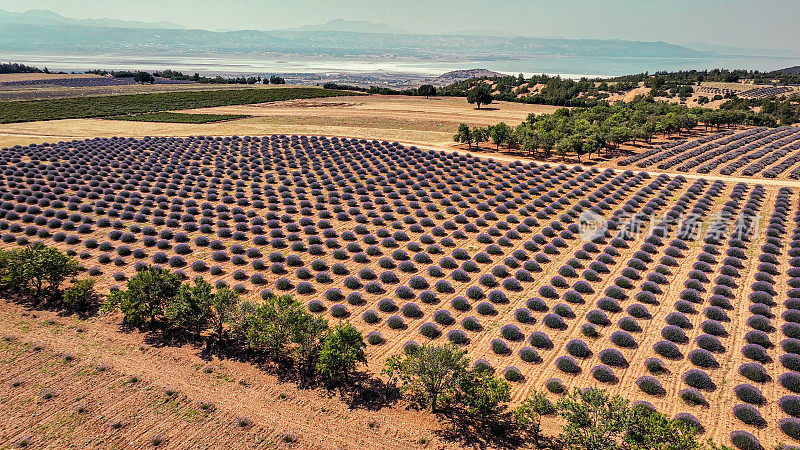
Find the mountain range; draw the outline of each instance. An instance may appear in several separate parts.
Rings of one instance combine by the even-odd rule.
[[[144,22],[102,18],[96,19],[75,19],[62,16],[50,10],[30,10],[23,12],[11,12],[0,8],[0,24],[18,24],[41,25],[67,25],[84,26],[107,27],[142,29],[184,29],[184,27],[171,22]]]
[[[483,34],[411,34],[391,26],[355,20],[337,19],[322,25],[267,31],[248,30],[228,31],[212,31],[197,29],[186,29],[168,22],[149,23],[108,19],[71,19],[46,10],[37,10],[18,13],[0,10],[0,52],[50,52],[84,54],[112,53],[173,55],[222,54],[265,54],[314,55],[341,57],[404,57],[426,59],[511,59],[544,56],[569,56],[625,58],[699,58],[712,56],[715,52],[693,49],[669,43],[600,39],[537,38],[513,36],[495,36]]]

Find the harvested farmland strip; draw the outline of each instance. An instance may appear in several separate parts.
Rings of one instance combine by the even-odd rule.
[[[262,103],[300,99],[354,95],[350,92],[312,88],[277,88],[275,89],[248,89],[138,94],[40,100],[0,102],[0,123],[12,123],[51,120],[114,116],[187,109]]]
[[[143,122],[183,123],[198,124],[211,123],[238,119],[252,117],[248,115],[234,114],[196,114],[165,112],[151,113],[121,116],[108,118],[112,120],[117,120]]]

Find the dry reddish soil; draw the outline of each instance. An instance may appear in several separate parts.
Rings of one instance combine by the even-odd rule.
[[[407,341],[447,343],[450,331],[463,329],[462,319],[473,315],[481,323],[481,329],[464,331],[469,339],[463,345],[472,359],[485,358],[500,374],[510,367],[518,367],[524,378],[513,384],[514,403],[525,397],[530,389],[543,389],[545,380],[558,376],[569,387],[597,385],[633,400],[645,400],[666,414],[692,413],[706,429],[705,436],[724,443],[733,429],[750,431],[766,446],[792,440],[776,427],[777,420],[786,416],[775,404],[778,398],[792,394],[776,381],[785,370],[778,359],[784,351],[778,346],[766,349],[770,361],[763,364],[772,378],[759,386],[767,401],[759,410],[767,421],[763,429],[741,423],[730,410],[738,402],[731,389],[738,384],[748,382],[737,370],[742,363],[749,361],[740,353],[751,327],[747,308],[761,248],[766,241],[766,222],[775,209],[778,190],[769,186],[755,208],[760,227],[746,247],[746,257],[730,295],[732,304],[721,324],[727,330],[718,337],[722,347],[713,354],[719,366],[704,369],[714,384],[704,388],[705,405],[692,405],[682,401],[679,392],[688,386],[680,376],[695,367],[686,357],[698,345],[695,341],[703,333],[700,324],[707,319],[710,293],[728,247],[727,237],[716,248],[722,252],[708,267],[704,293],[691,312],[684,305],[679,308],[687,314],[686,341],[680,344],[681,358],[663,358],[668,371],[657,376],[665,391],[661,395],[649,395],[638,389],[636,382],[645,373],[644,360],[655,355],[654,348],[694,264],[704,251],[702,239],[690,241],[688,249],[681,252],[677,265],[668,267],[655,303],[646,305],[649,315],[638,318],[639,331],[631,331],[635,344],[631,347],[612,343],[611,334],[621,329],[617,321],[629,315],[628,307],[638,301],[633,296],[645,286],[644,277],[652,275],[668,244],[677,235],[677,226],[670,229],[660,245],[653,247],[652,261],[634,279],[620,309],[605,307],[608,325],[598,325],[596,337],[584,337],[580,328],[586,323],[586,315],[598,307],[597,303],[634,258],[639,258],[647,237],[645,233],[634,235],[607,263],[609,271],[590,281],[591,293],[584,293],[582,302],[568,302],[562,296],[567,288],[556,288],[559,298],[546,298],[547,311],[531,311],[532,321],[519,321],[514,312],[528,305],[528,299],[542,296],[541,287],[554,282],[550,280],[565,263],[579,255],[576,252],[587,242],[574,234],[561,234],[561,247],[546,251],[544,244],[528,247],[528,240],[543,238],[544,242],[557,243],[544,228],[559,216],[562,221],[571,221],[564,213],[582,202],[588,207],[599,203],[601,197],[608,203],[605,216],[636,197],[642,201],[628,205],[630,211],[643,211],[646,203],[659,218],[684,197],[690,209],[705,202],[707,209],[700,236],[708,232],[710,223],[733,197],[734,182],[719,182],[719,192],[713,193],[710,184],[698,182],[697,177],[684,180],[663,176],[659,184],[655,174],[650,179],[623,173],[587,173],[577,168],[527,166],[521,172],[519,166],[458,156],[447,158],[443,154],[422,153],[408,149],[382,149],[382,144],[373,142],[372,159],[333,158],[330,152],[312,151],[313,160],[320,165],[312,170],[300,171],[264,180],[264,190],[280,185],[300,187],[314,173],[322,179],[335,176],[334,168],[351,166],[360,184],[377,175],[368,170],[386,168],[415,176],[437,167],[447,171],[435,175],[423,191],[419,186],[404,192],[402,188],[361,191],[354,180],[345,178],[335,189],[357,188],[353,202],[332,200],[332,197],[315,198],[336,213],[329,219],[334,236],[357,229],[351,217],[338,217],[337,204],[344,210],[363,207],[361,211],[371,211],[367,204],[383,205],[384,224],[375,221],[362,224],[368,234],[377,234],[376,253],[359,262],[350,257],[364,250],[348,248],[340,260],[329,247],[314,256],[306,250],[288,248],[276,241],[253,245],[254,230],[243,231],[245,239],[219,238],[229,257],[236,242],[247,248],[254,247],[263,255],[248,255],[242,265],[231,260],[211,261],[212,250],[205,246],[192,246],[192,252],[184,257],[189,266],[194,260],[220,266],[221,276],[200,271],[211,282],[224,281],[230,285],[241,282],[245,298],[258,301],[258,293],[265,288],[280,290],[276,283],[283,276],[291,282],[288,290],[303,302],[320,300],[329,319],[334,304],[345,304],[350,321],[365,333],[379,332],[385,340],[385,344],[369,345],[368,355],[373,376],[378,376],[386,356],[399,353]],[[225,361],[212,363],[212,366],[221,365],[207,374],[198,354],[202,352],[187,345],[179,348],[158,346],[154,339],[134,332],[123,333],[117,325],[119,317],[104,317],[86,322],[86,328],[78,332],[76,318],[61,318],[51,325],[53,315],[47,312],[33,320],[22,308],[8,303],[2,309],[3,330],[18,338],[7,343],[9,364],[23,369],[9,377],[40,376],[49,372],[39,368],[59,363],[56,355],[67,352],[75,356],[74,363],[60,365],[68,375],[64,384],[72,387],[73,377],[100,362],[111,365],[111,371],[99,374],[99,386],[118,386],[120,376],[139,375],[152,386],[175,385],[187,398],[174,407],[180,412],[162,422],[148,414],[140,420],[146,424],[125,439],[146,439],[159,430],[153,423],[175,423],[163,431],[167,435],[191,406],[208,397],[220,410],[208,426],[218,427],[241,414],[254,420],[254,428],[263,427],[262,434],[272,441],[294,431],[306,446],[328,446],[348,444],[355,446],[403,445],[444,439],[441,427],[429,415],[407,412],[401,406],[380,409],[378,430],[369,427],[372,411],[348,409],[348,401],[321,397],[321,391],[295,391],[291,384],[275,384],[275,378],[252,365]],[[100,272],[96,275],[100,292],[132,275],[135,257],[119,257],[119,265],[100,262],[100,254],[116,258],[114,248],[122,246],[109,235],[111,228],[94,226],[92,231],[80,236],[80,242],[72,246],[46,237],[45,242],[63,250],[74,250],[86,267],[98,266]],[[778,256],[778,275],[775,278],[777,306],[772,308],[772,329],[769,331],[773,345],[783,340],[781,326],[788,322],[780,315],[785,309],[781,303],[788,279],[788,252],[794,214],[798,211],[798,189],[790,191],[786,221]],[[272,274],[269,270],[251,268],[254,259],[266,261],[271,254],[296,255],[312,273],[331,271],[334,264],[341,263],[345,270],[330,275],[331,281],[310,280],[315,291],[302,294],[294,290],[303,278],[290,266],[286,273]],[[71,395],[55,396],[55,402],[45,402],[32,395],[46,388],[58,389],[59,372],[27,386],[35,386],[18,406],[23,416],[36,412],[38,404],[48,412],[61,398],[77,401],[88,393],[79,385]],[[506,298],[493,298],[495,313],[480,313],[478,304],[486,299],[473,298],[466,312],[452,306],[450,301],[482,283],[485,296],[493,290]],[[382,298],[391,298],[399,307],[414,301],[422,311],[422,317],[404,317],[405,328],[389,328],[388,318],[401,312],[382,312],[378,306]],[[399,279],[383,282],[381,292],[368,292],[363,287],[344,287],[345,277],[359,275],[365,285],[370,277],[360,276],[364,269],[372,269],[375,274],[392,269]],[[601,349],[614,348],[623,354],[627,364],[611,369],[615,376],[610,381],[597,381],[592,369],[601,362],[598,360]],[[493,272],[500,281],[512,279],[525,260],[549,253],[540,260],[540,270],[531,270],[530,279],[521,280],[520,287],[488,285],[479,279]],[[578,338],[585,340],[589,355],[576,359],[580,369],[575,375],[561,372],[554,363],[568,353],[568,341]],[[452,269],[443,263],[455,250],[463,250],[476,265],[465,282],[450,278]],[[534,350],[540,357],[529,363],[522,359],[519,350],[530,345],[528,338],[533,332],[545,332],[552,342],[551,346]],[[509,198],[518,200],[511,213],[499,211],[480,220],[467,211],[497,209],[496,194],[509,190]],[[243,181],[222,189],[240,198],[266,198],[274,195]],[[286,202],[273,204],[272,213],[287,213],[290,222],[302,216],[288,209],[304,192],[291,189],[279,191]],[[416,260],[414,268],[405,271],[389,267],[379,260],[390,255],[397,261],[405,259],[394,255],[397,247],[407,249]],[[452,208],[439,208],[437,214],[423,205],[430,204],[422,196],[460,192],[462,200],[453,199]],[[441,335],[431,338],[422,335],[422,323],[433,322],[437,311],[444,310],[452,316],[452,323],[440,322]],[[263,406],[275,402],[276,391],[298,400],[287,408],[297,419],[286,426],[286,414]],[[130,387],[135,412],[161,395],[142,387]],[[203,167],[231,168],[230,164],[250,161],[239,149],[249,146],[236,139],[233,160],[222,158]],[[409,285],[414,274],[426,278],[432,287],[413,287],[414,299],[400,299],[396,287]],[[50,442],[49,434],[37,431],[36,424],[45,418],[9,432],[8,440],[31,435]],[[422,290],[432,289],[436,280],[448,280],[453,290],[435,293],[435,300],[425,304],[419,297]],[[119,220],[123,231],[136,224],[133,220],[95,211],[81,211],[93,220],[108,217]],[[580,275],[593,259],[599,258],[597,250],[586,250],[577,277],[565,275],[569,285],[581,279]],[[357,291],[362,296],[362,303],[327,298],[328,290],[336,287],[346,296]],[[151,156],[150,150],[134,152],[127,160],[146,171],[153,166],[144,161]],[[737,215],[757,186],[748,182],[738,197],[732,212]],[[136,240],[129,247],[145,249],[146,262],[159,250],[142,244],[144,238],[135,230]],[[227,227],[218,223],[208,232],[192,231],[188,233],[190,243],[202,234],[217,240],[214,232]],[[32,356],[24,344],[42,341],[50,352]],[[189,437],[204,438],[211,433],[200,430],[166,436],[177,441]],[[109,250],[98,250],[83,246],[89,238],[111,242]],[[242,209],[253,211],[253,217],[267,217],[270,209],[252,203]],[[501,334],[501,327],[514,324],[521,332],[521,340]],[[523,198],[520,192],[511,192],[516,186],[524,191],[547,182],[549,187]],[[548,314],[558,311],[566,323],[562,328],[549,325]],[[19,224],[21,230],[9,233],[19,235],[30,224],[19,218],[7,218],[6,224]],[[394,244],[384,239],[383,229],[391,234],[402,230],[408,238],[397,238]],[[493,341],[502,340],[509,348],[508,354],[493,351]],[[477,254],[491,252],[487,237],[500,253],[479,261]],[[255,284],[247,279],[255,272],[263,273],[267,284]],[[362,318],[362,312],[375,310],[379,319],[376,324]],[[221,206],[228,200],[208,197],[197,202]],[[24,150],[23,162],[37,160],[37,151]],[[534,202],[543,192],[552,192],[552,197],[539,204]],[[539,218],[523,229],[518,222],[536,216]],[[399,196],[389,196],[389,203],[378,202],[377,197],[399,192]],[[440,277],[426,269],[437,266],[445,269]],[[407,242],[423,242],[419,250],[406,246]],[[171,245],[162,250],[169,258],[175,254]],[[285,152],[290,141],[274,141]],[[234,271],[243,270],[246,277],[234,280]],[[241,430],[212,439],[231,439]],[[210,387],[196,381],[217,378]],[[316,230],[302,229],[307,238],[318,233]],[[276,175],[278,169],[270,166],[264,174]],[[107,175],[115,181],[121,175],[115,170]],[[453,177],[468,177],[463,187]],[[675,182],[670,192],[662,192],[668,182]],[[602,185],[606,191],[598,197],[592,196]],[[111,409],[107,418],[125,413]],[[324,261],[327,267],[314,267],[314,261]],[[531,204],[535,209],[523,215],[523,209]],[[107,395],[102,387],[91,395]],[[94,205],[96,200],[85,198],[83,204]],[[320,436],[332,435],[333,445]],[[195,275],[188,266],[181,269],[192,276]],[[621,188],[621,183],[631,181],[628,188]],[[364,441],[352,442],[353,434]],[[362,249],[374,244],[358,243]],[[219,214],[215,219],[230,221]],[[158,217],[153,211],[141,213]],[[593,178],[593,185],[582,184]],[[139,225],[150,225],[152,218]],[[434,241],[441,252],[434,252]],[[5,249],[15,245],[6,241]],[[276,220],[277,229],[285,226]],[[255,144],[249,152],[258,152]],[[686,195],[690,189],[698,194]]]
[[[275,133],[298,134],[324,134],[332,136],[345,136],[405,142],[409,144],[448,148],[452,146],[452,137],[461,122],[481,126],[492,125],[502,121],[514,126],[524,120],[529,113],[550,113],[557,107],[498,102],[478,111],[463,98],[432,98],[372,95],[282,102],[234,107],[198,109],[191,112],[206,112],[254,115],[247,119],[215,124],[176,124],[131,122],[97,119],[82,119],[0,125],[0,146],[26,145],[32,142],[50,142],[62,140],[118,136],[131,136],[248,135],[269,135]],[[170,87],[174,85],[154,85]]]
[[[96,317],[85,320],[48,311],[35,311],[4,300],[0,306],[0,327],[3,331],[3,340],[0,344],[0,416],[0,445],[7,448],[26,441],[31,448],[150,448],[153,436],[163,435],[169,448],[457,448],[469,442],[458,439],[451,424],[401,403],[366,402],[345,392],[303,388],[251,363],[201,357],[201,350],[190,345],[173,346],[154,343],[148,334],[119,328],[119,316]],[[44,398],[49,391],[53,398]],[[381,391],[373,393],[379,399]]]

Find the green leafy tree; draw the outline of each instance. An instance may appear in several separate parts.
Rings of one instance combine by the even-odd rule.
[[[535,439],[536,447],[539,448],[539,441],[541,430],[541,422],[543,417],[553,415],[556,411],[555,407],[543,392],[536,391],[532,391],[522,402],[514,412],[516,422],[521,431]]]
[[[693,450],[703,448],[696,440],[696,430],[686,423],[674,420],[660,413],[653,412],[646,408],[635,407],[630,410],[625,434],[622,441],[627,449],[636,450]]]
[[[629,410],[627,401],[618,396],[611,398],[602,390],[594,388],[582,390],[576,389],[560,398],[556,404],[558,415],[565,420],[560,437],[566,448],[574,449],[593,450],[615,449],[619,448],[618,441],[626,431]]]
[[[195,334],[198,338],[204,329],[208,327],[211,310],[212,286],[202,278],[198,278],[193,286],[187,283],[181,285],[177,294],[167,301],[164,309],[166,317],[176,325],[189,331]]]
[[[485,142],[489,139],[489,129],[486,127],[475,127],[472,131],[472,137],[475,143],[477,150],[480,150],[480,143]]]
[[[458,128],[457,132],[454,136],[454,141],[460,143],[467,143],[470,150],[471,150],[472,143],[474,138],[473,133],[469,126],[465,123],[461,123]]]
[[[324,336],[319,352],[319,359],[317,363],[317,369],[320,374],[329,379],[347,378],[351,372],[355,370],[358,363],[366,364],[365,343],[361,332],[347,322],[340,322]]]
[[[222,341],[222,336],[224,325],[231,322],[234,317],[235,312],[240,303],[238,294],[234,291],[226,287],[217,290],[211,298],[209,305],[209,324],[215,332],[218,342]]]
[[[230,335],[235,339],[242,341],[247,342],[248,346],[252,346],[248,338],[252,325],[254,322],[251,317],[257,308],[257,304],[248,300],[243,300],[236,303],[230,311],[225,321],[230,324]]]
[[[496,150],[499,150],[499,146],[508,142],[512,134],[512,129],[505,122],[501,122],[496,125],[490,128],[489,134],[493,142],[496,146]]]
[[[494,375],[491,370],[483,367],[478,367],[467,372],[460,380],[461,400],[471,414],[475,415],[481,418],[485,418],[494,414],[498,411],[503,403],[510,401],[510,384],[505,380]]]
[[[161,315],[165,304],[179,292],[181,284],[177,276],[164,269],[149,267],[139,272],[126,282],[126,289],[113,292],[109,295],[103,309],[109,311],[118,308],[122,311],[125,323],[134,326],[143,325],[148,319],[152,325],[157,316]]]
[[[436,88],[432,85],[428,84],[424,85],[421,85],[418,89],[419,94],[424,95],[427,99],[431,96],[436,96],[437,90],[436,92]]]
[[[487,105],[492,103],[494,99],[490,91],[490,87],[486,83],[481,83],[471,89],[467,93],[467,99],[469,104],[477,104],[477,109],[481,109],[481,105]]]
[[[302,304],[289,295],[282,296],[272,296],[268,298],[261,304],[248,316],[247,333],[247,338],[251,347],[266,350],[269,355],[276,360],[286,356],[289,352],[291,340],[297,324],[305,314],[309,314]]]
[[[91,309],[97,305],[97,294],[94,290],[94,280],[90,278],[77,281],[64,291],[62,299],[67,306],[74,311],[82,312]]]
[[[413,399],[434,412],[443,404],[447,404],[458,395],[461,379],[467,374],[469,361],[463,351],[450,344],[442,346],[435,346],[428,344],[424,344],[400,361],[395,361],[394,367],[390,368],[392,377],[397,377],[401,390],[409,394]]]
[[[141,72],[136,72],[134,75],[134,81],[140,83],[145,84],[147,83],[152,84],[156,81],[155,80],[154,76],[150,73],[149,72],[145,72],[139,71]]]
[[[583,148],[584,153],[591,159],[591,155],[599,152],[602,147],[602,142],[600,137],[596,134],[593,134],[584,141]]]
[[[313,372],[316,367],[316,362],[319,355],[320,349],[329,327],[328,320],[311,314],[307,314],[298,318],[298,322],[295,326],[295,330],[292,336],[292,342],[296,345],[295,349],[296,359],[298,363],[304,370],[306,374]]]
[[[35,301],[39,300],[46,287],[50,289],[50,294],[54,299],[60,292],[60,286],[64,281],[78,273],[79,267],[78,262],[55,248],[45,246],[41,243],[35,243],[23,248],[4,253],[0,259],[2,278],[2,285],[15,291],[32,287]]]

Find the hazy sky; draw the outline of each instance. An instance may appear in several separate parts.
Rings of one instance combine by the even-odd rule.
[[[418,33],[496,31],[527,36],[581,38],[613,38],[650,41],[659,40],[681,44],[696,41],[705,41],[715,44],[800,50],[800,0],[469,0],[142,0],[0,0],[0,8],[16,11],[31,9],[49,9],[66,16],[80,18],[113,18],[144,21],[170,21],[187,27],[210,29],[258,29],[265,30],[323,23],[336,18],[356,19],[384,23]]]

